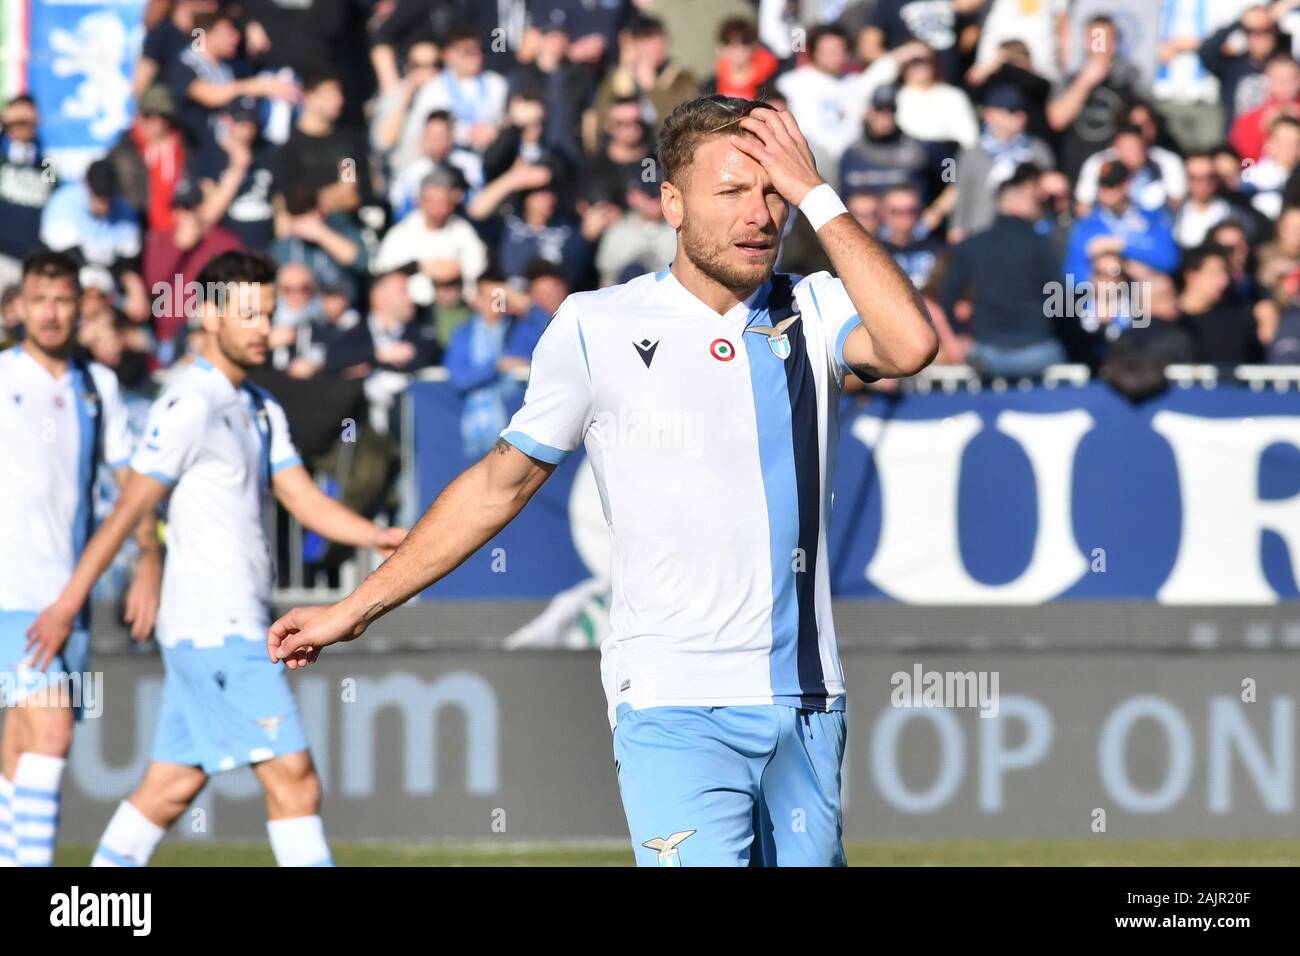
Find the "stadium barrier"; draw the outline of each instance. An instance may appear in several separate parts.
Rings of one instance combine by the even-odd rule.
[[[844,652],[850,725],[843,777],[846,839],[1031,838],[1095,839],[1292,837],[1295,832],[1299,657],[1276,649],[1205,654],[1029,652]],[[364,642],[325,653],[314,667],[292,675],[324,787],[324,819],[331,838],[410,841],[444,839],[520,840],[626,838],[594,652],[368,652]],[[100,716],[84,721],[75,738],[65,790],[62,837],[73,842],[93,842],[119,801],[135,787],[146,764],[161,690],[161,663],[151,655],[105,655],[95,664],[102,672]],[[240,770],[218,776],[173,830],[171,838],[188,841],[265,840],[263,799],[251,771]],[[899,693],[917,674],[969,690],[938,708]],[[908,608],[918,623],[925,610]]]

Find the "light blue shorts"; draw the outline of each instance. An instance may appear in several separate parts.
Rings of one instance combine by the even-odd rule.
[[[618,709],[614,749],[620,789],[638,866],[845,866],[842,841],[841,768],[847,731],[844,711],[823,712],[780,705],[709,707],[654,707],[634,711],[625,704]]]
[[[33,653],[26,651],[27,631],[40,614],[33,611],[0,611],[0,707],[14,707],[35,692],[68,679],[69,675],[76,675],[74,684],[68,685],[71,691],[89,678],[90,636],[86,629],[74,629],[61,653],[54,658],[47,670],[39,671],[29,667]],[[80,694],[71,693],[68,698],[73,704],[74,713],[80,720],[81,710]]]
[[[152,754],[152,760],[200,767],[209,775],[308,749],[307,739],[283,665],[270,662],[264,640],[229,635],[221,646],[197,648],[189,641],[161,649],[165,673],[162,700]]]

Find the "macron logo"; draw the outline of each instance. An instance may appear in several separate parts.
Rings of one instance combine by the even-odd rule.
[[[151,893],[81,893],[78,886],[73,885],[69,893],[57,893],[51,897],[50,924],[55,927],[130,927],[134,936],[148,936],[151,931]]]

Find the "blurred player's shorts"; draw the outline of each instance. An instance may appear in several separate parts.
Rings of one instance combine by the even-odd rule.
[[[289,686],[284,666],[270,661],[264,639],[229,635],[221,645],[196,647],[190,640],[162,648],[165,676],[152,760],[200,767],[209,775],[309,749],[295,698]]]
[[[89,678],[90,636],[86,629],[74,629],[62,651],[44,672],[31,666],[34,654],[26,649],[28,630],[40,614],[33,611],[0,611],[0,708],[20,706],[38,692],[50,687],[60,688],[61,692],[53,703],[65,702],[72,706],[77,719],[81,718],[83,711],[81,689]]]

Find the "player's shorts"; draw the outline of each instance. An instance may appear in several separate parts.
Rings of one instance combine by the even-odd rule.
[[[65,688],[59,699],[69,701],[77,719],[81,718],[84,681],[89,680],[90,636],[86,629],[74,629],[60,654],[53,659],[48,669],[41,671],[31,667],[33,653],[26,650],[27,632],[40,614],[33,611],[0,611],[0,707],[16,707],[36,692],[52,686]]]
[[[284,665],[270,662],[264,640],[229,635],[220,646],[196,647],[189,640],[162,649],[165,676],[162,699],[152,754],[152,760],[200,767],[209,775],[309,749],[295,698],[287,681]]]
[[[823,712],[778,705],[707,707],[662,706],[634,710],[622,704],[614,733],[614,750],[622,799],[638,866],[844,866],[840,781],[846,734],[844,711]]]

